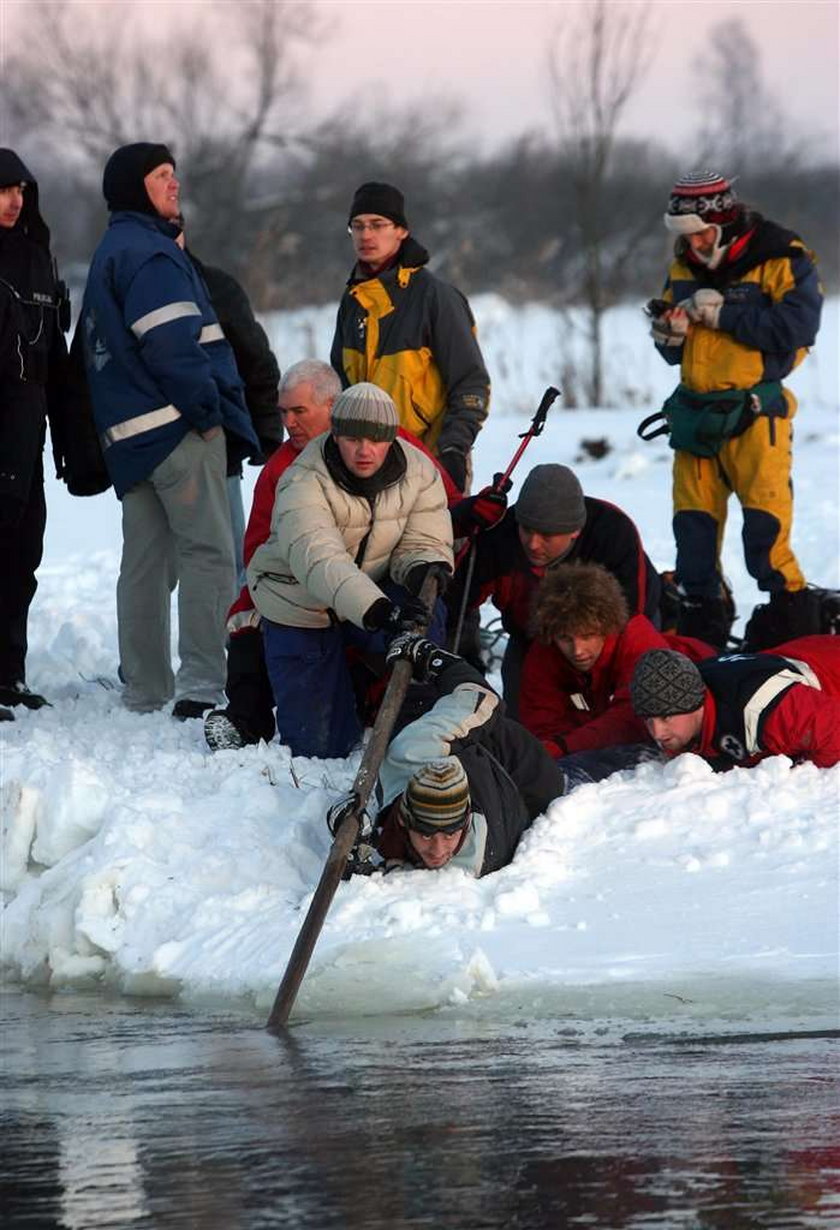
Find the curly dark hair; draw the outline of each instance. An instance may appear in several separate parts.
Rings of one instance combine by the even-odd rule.
[[[533,636],[544,643],[550,644],[559,638],[567,635],[592,633],[604,636],[620,632],[628,622],[629,610],[625,596],[615,576],[601,565],[594,563],[561,563],[547,570],[537,590],[532,625]]]

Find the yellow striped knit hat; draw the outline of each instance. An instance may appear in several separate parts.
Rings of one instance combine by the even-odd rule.
[[[465,826],[470,817],[470,795],[468,779],[459,759],[453,755],[426,764],[412,776],[403,795],[400,808],[401,817],[407,827],[429,835],[437,833],[452,833]]]

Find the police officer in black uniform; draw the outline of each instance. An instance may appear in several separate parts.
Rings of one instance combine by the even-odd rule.
[[[28,611],[36,589],[35,573],[41,561],[46,515],[42,457],[48,411],[57,411],[67,357],[63,333],[69,325],[69,303],[50,251],[50,232],[40,215],[37,181],[14,151],[0,147],[0,720],[13,720],[12,706],[22,705],[35,710],[48,702],[27,688],[25,680]]]

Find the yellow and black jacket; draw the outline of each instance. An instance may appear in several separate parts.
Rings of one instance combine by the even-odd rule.
[[[410,235],[402,244],[397,264],[379,275],[365,279],[354,270],[340,302],[330,360],[345,387],[367,380],[390,392],[397,406],[401,425],[411,431],[438,455],[449,449],[468,453],[488,413],[489,378],[475,335],[475,323],[467,300],[457,289],[439,280],[424,267],[430,256]]]
[[[714,271],[692,260],[684,241],[678,242],[676,255],[669,270],[663,298],[677,304],[702,287],[712,287],[725,296],[717,329],[691,327],[683,347],[657,347],[667,362],[681,365],[682,384],[696,393],[750,388],[762,382],[781,380],[802,361],[815,339],[819,326],[823,296],[811,253],[796,235],[754,214],[748,217],[748,229],[741,239],[735,241],[724,263]],[[787,401],[795,406],[790,392]]]

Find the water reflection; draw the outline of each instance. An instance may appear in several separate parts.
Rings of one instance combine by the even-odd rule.
[[[264,1033],[259,1022],[226,1013],[190,1012],[163,1004],[10,994],[4,997],[0,1195],[9,1227],[200,1227],[205,1230],[265,1227],[380,1229],[503,1227],[681,1227],[722,1229],[840,1225],[840,1115],[838,1111],[837,1036],[740,1042],[637,1039],[577,1033],[548,1021],[507,1024],[432,1018],[301,1026],[279,1040]]]

